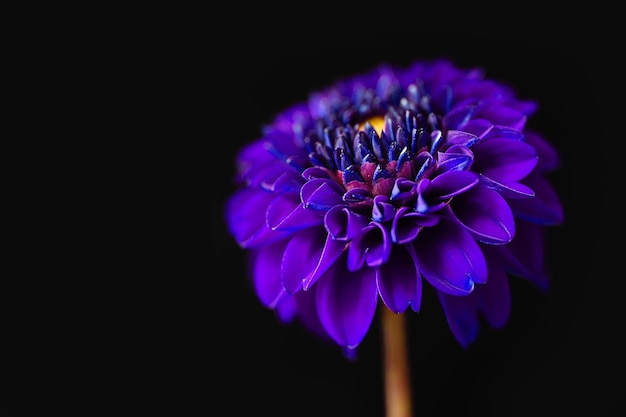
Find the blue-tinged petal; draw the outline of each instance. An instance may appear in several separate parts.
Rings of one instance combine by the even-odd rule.
[[[376,270],[372,268],[362,268],[356,271],[347,271],[343,256],[320,279],[316,284],[316,303],[320,320],[325,330],[336,343],[343,347],[354,348],[360,344],[371,326],[377,306],[378,298],[378,292],[376,282]]]
[[[452,333],[461,346],[466,348],[477,338],[480,324],[476,303],[476,297],[472,294],[465,296],[454,296],[442,292],[438,292],[439,300],[442,306],[448,323]]]
[[[493,123],[488,120],[484,119],[473,119],[468,122],[463,128],[462,130],[476,136],[480,139],[486,136],[494,127]]]
[[[445,148],[456,145],[462,145],[468,147],[470,147],[479,140],[478,136],[471,133],[459,130],[449,130],[446,134],[445,141]]]
[[[324,224],[329,234],[333,239],[345,241],[351,239],[369,223],[370,218],[366,216],[353,211],[347,206],[335,206],[328,211],[324,218]]]
[[[463,129],[469,122],[474,111],[476,107],[475,105],[464,105],[451,109],[451,111],[444,116],[443,121],[444,126],[449,130],[459,129]]]
[[[236,155],[236,167],[238,179],[248,182],[251,176],[255,174],[259,169],[276,163],[277,161],[275,156],[268,152],[265,148],[263,140],[258,140],[243,147]]]
[[[317,263],[313,271],[310,275],[303,279],[303,290],[308,291],[310,287],[314,285],[317,280],[335,263],[346,249],[345,241],[334,240],[331,236],[327,235],[326,239]]]
[[[408,250],[405,246],[395,245],[390,256],[389,262],[382,265],[376,270],[376,280],[379,293],[383,302],[389,309],[395,313],[403,313],[410,305],[414,311],[419,311],[422,293],[422,286],[421,277],[417,268],[413,253]]]
[[[373,199],[372,214],[372,220],[379,222],[385,222],[393,219],[396,211],[396,207],[389,202],[389,198],[385,195],[378,195]]]
[[[495,125],[503,125],[522,132],[527,120],[527,116],[517,109],[503,105],[501,102],[494,102],[480,107],[476,110],[476,117],[486,119],[490,121]]]
[[[330,179],[331,177],[329,171],[325,168],[323,168],[319,166],[314,166],[306,169],[301,174],[303,178],[307,180],[311,180],[317,178],[325,178]]]
[[[267,227],[265,214],[267,208],[275,196],[275,195],[269,192],[257,189],[248,188],[244,188],[237,191],[230,197],[225,206],[225,213],[228,230],[233,236],[240,247],[245,248],[254,248],[267,243],[273,241],[287,237],[291,233],[274,231]]]
[[[535,193],[531,188],[519,182],[513,181],[499,182],[480,174],[480,184],[494,190],[506,199],[514,199],[534,197]]]
[[[507,323],[510,316],[511,308],[511,296],[507,273],[498,257],[492,256],[490,252],[485,251],[485,257],[487,262],[489,275],[487,283],[476,287],[474,294],[477,298],[477,304],[479,309],[491,327],[497,328],[501,328]]]
[[[556,149],[541,136],[537,132],[531,131],[525,131],[525,141],[527,143],[535,148],[539,157],[537,168],[540,172],[550,172],[555,170],[560,167],[561,163],[560,157]]]
[[[538,157],[534,148],[526,143],[521,141],[498,138],[491,139],[478,142],[472,149],[474,153],[474,163],[472,169],[477,172],[481,173],[488,177],[500,182],[515,181],[519,181],[525,177],[534,169],[537,164]]]
[[[492,246],[485,248],[491,252],[495,252],[507,271],[518,277],[526,279],[534,283],[537,288],[543,291],[547,291],[550,285],[550,280],[545,255],[546,240],[544,228],[540,225],[517,219],[518,230],[514,239],[507,245]]]
[[[463,194],[456,196],[453,200],[450,205],[451,210],[459,221],[474,237],[478,241],[491,244],[502,244],[510,242],[513,238],[515,234],[515,219],[507,201],[495,191],[486,187],[479,186]]]
[[[413,243],[418,264],[423,277],[438,290],[453,295],[466,295],[474,289],[474,282],[485,282],[487,278],[487,271],[486,262],[481,249],[469,232],[462,226],[451,220],[442,217],[437,225],[433,227],[423,228]]]
[[[412,211],[409,207],[401,207],[397,212],[393,220],[390,234],[393,242],[399,244],[404,244],[413,241],[417,236],[422,227],[433,227],[439,220],[439,215],[433,214],[425,214]]]
[[[308,280],[313,274],[319,263],[327,238],[327,234],[324,228],[319,227],[315,227],[298,231],[289,241],[285,248],[284,253],[281,258],[281,265],[280,274],[283,286],[288,293],[292,294],[302,289],[304,281]]]
[[[270,184],[268,189],[273,192],[280,193],[299,192],[300,188],[305,182],[301,175],[294,171],[286,171],[280,175]]]
[[[564,213],[562,204],[557,193],[549,182],[537,172],[534,172],[524,179],[523,183],[532,189],[535,193],[535,197],[527,199],[523,199],[509,200],[509,204],[515,216],[536,223],[544,225],[556,225],[561,224],[564,220]]]
[[[437,172],[458,171],[469,170],[473,162],[474,156],[472,151],[464,145],[453,145],[444,152],[438,152],[438,163]]]
[[[274,197],[267,208],[266,217],[266,223],[269,228],[276,231],[296,231],[322,224],[324,212],[315,210],[311,210],[303,207],[298,194],[294,193],[280,194]],[[260,208],[256,207],[257,211]]]
[[[301,200],[305,208],[316,210],[321,210],[325,211],[339,204],[343,204],[342,196],[344,192],[341,186],[331,179],[313,179],[304,184],[300,191]]]
[[[479,178],[476,173],[469,171],[448,171],[439,175],[432,180],[424,192],[425,198],[428,200],[432,199],[440,201],[448,199],[452,197],[466,192],[474,187],[479,182]]]
[[[265,306],[273,309],[283,299],[288,296],[282,283],[281,276],[281,260],[289,239],[283,239],[283,240],[267,245],[257,250],[251,252],[250,261],[250,268],[253,285],[260,302]]]
[[[365,264],[371,267],[379,266],[388,260],[393,245],[389,232],[384,225],[376,222],[371,222],[368,226],[362,229],[353,239],[348,250],[348,269],[352,271],[359,269]]]

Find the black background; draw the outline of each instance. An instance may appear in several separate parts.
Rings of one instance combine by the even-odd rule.
[[[228,26],[226,32],[171,30],[157,36],[141,33],[120,55],[132,78],[121,77],[126,85],[140,83],[138,89],[116,90],[128,93],[138,116],[131,131],[142,139],[130,158],[136,167],[125,180],[121,202],[107,205],[105,213],[115,213],[125,226],[114,228],[115,244],[94,243],[92,252],[77,244],[72,268],[56,262],[52,273],[25,254],[19,259],[26,272],[2,286],[2,354],[0,358],[0,415],[16,416],[76,413],[80,415],[147,415],[159,410],[167,415],[204,416],[258,415],[285,416],[384,416],[384,407],[378,318],[363,342],[356,362],[348,362],[337,348],[320,343],[296,326],[281,326],[271,311],[262,308],[244,277],[245,254],[226,233],[222,208],[232,189],[234,154],[242,145],[260,136],[260,127],[280,111],[334,81],[385,62],[408,66],[413,60],[446,56],[462,67],[481,66],[488,77],[511,83],[520,96],[539,100],[539,114],[528,122],[552,141],[562,157],[562,168],[550,177],[565,206],[565,224],[549,230],[548,254],[554,285],[545,297],[522,281],[512,278],[513,308],[509,324],[501,331],[482,327],[478,340],[466,351],[456,343],[435,300],[426,292],[421,313],[407,315],[415,416],[544,416],[572,414],[611,416],[623,411],[623,316],[619,290],[624,274],[616,269],[619,209],[609,167],[621,164],[618,107],[614,107],[620,74],[611,36],[574,30],[558,31],[548,36],[527,36],[531,27],[478,33],[470,30],[422,31],[414,26],[354,24],[307,20],[283,26],[261,19],[253,25]],[[115,103],[125,107],[123,94]],[[131,215],[118,215],[123,206]],[[76,268],[76,257],[86,262]]]

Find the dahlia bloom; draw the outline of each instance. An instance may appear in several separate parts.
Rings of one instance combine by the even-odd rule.
[[[431,286],[437,295],[455,339],[466,348],[478,335],[481,315],[493,327],[505,326],[511,309],[509,275],[528,280],[544,291],[550,285],[544,252],[545,228],[563,222],[563,210],[558,196],[545,175],[559,167],[558,154],[540,134],[527,127],[527,120],[539,109],[536,102],[518,98],[512,87],[486,77],[480,68],[462,69],[446,58],[415,62],[404,69],[389,64],[338,82],[279,113],[264,129],[260,138],[244,146],[237,155],[237,187],[225,205],[227,227],[237,243],[249,253],[249,275],[262,305],[275,310],[280,321],[297,321],[316,334],[335,342],[347,352],[355,351],[366,335],[380,305],[397,314],[419,311],[424,285]]]

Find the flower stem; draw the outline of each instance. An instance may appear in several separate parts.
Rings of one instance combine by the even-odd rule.
[[[383,306],[382,311],[382,331],[383,353],[384,358],[383,367],[386,417],[412,417],[412,400],[410,378],[410,370],[407,351],[407,343],[405,318],[404,314],[397,314]]]

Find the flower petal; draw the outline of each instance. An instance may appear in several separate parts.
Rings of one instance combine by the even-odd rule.
[[[421,277],[416,265],[416,260],[413,253],[403,246],[398,245],[394,245],[389,261],[380,266],[376,271],[376,280],[379,293],[383,302],[389,309],[395,313],[403,313],[410,305],[414,311],[419,311],[421,301],[422,289]]]
[[[283,286],[281,278],[281,260],[287,244],[289,240],[285,239],[284,240],[271,244],[266,245],[262,248],[251,252],[250,261],[250,266],[253,285],[257,295],[263,305],[269,308],[274,308],[287,294]]]
[[[292,233],[273,231],[266,226],[265,209],[271,202],[275,195],[269,192],[257,189],[245,188],[235,191],[226,204],[225,209],[226,220],[229,231],[233,236],[238,244],[243,248],[254,248],[273,241],[284,238]]]
[[[316,300],[320,321],[327,332],[336,343],[345,347],[354,348],[360,344],[370,328],[376,310],[378,299],[378,292],[376,284],[376,269],[364,267],[356,271],[348,271],[345,267],[345,262],[339,261],[335,263],[321,278],[316,285]]]
[[[479,182],[479,178],[476,173],[468,171],[448,171],[439,175],[432,180],[424,192],[424,194],[427,200],[434,199],[438,201],[446,200],[453,196],[466,192],[473,187]]]
[[[475,295],[478,300],[478,307],[490,325],[495,328],[502,328],[508,321],[511,310],[511,296],[507,273],[498,258],[486,254],[486,258],[489,274],[487,283],[476,288],[475,293],[469,296]]]
[[[491,139],[478,142],[472,149],[474,156],[473,170],[482,174],[499,182],[518,181],[527,176],[535,167],[537,163],[538,157],[534,148],[525,142],[514,140],[498,138]]]
[[[389,231],[382,224],[375,222],[371,222],[368,226],[362,229],[352,241],[348,251],[348,269],[354,271],[362,267],[364,263],[371,267],[379,266],[388,260],[393,245]]]
[[[420,233],[413,243],[415,252],[420,270],[425,279],[438,290],[454,295],[464,295],[470,293],[474,287],[474,282],[485,282],[487,278],[487,270],[486,263],[481,249],[470,234],[464,227],[446,218],[441,218],[436,226],[422,229]]]
[[[562,204],[558,195],[550,183],[544,177],[540,176],[538,172],[535,172],[523,180],[523,183],[534,191],[535,197],[527,199],[521,199],[509,200],[509,204],[515,216],[525,219],[532,222],[544,225],[544,226],[561,224],[564,220],[564,213]]]
[[[305,208],[316,210],[322,210],[326,211],[336,205],[343,203],[342,196],[344,192],[342,188],[334,181],[330,179],[321,179],[312,179],[302,186],[300,193],[302,202]]]
[[[477,301],[476,297],[472,294],[465,296],[454,296],[441,292],[437,292],[449,326],[456,340],[466,349],[475,339],[478,335],[480,324],[476,305]]]
[[[340,240],[350,240],[363,228],[368,225],[370,219],[366,216],[353,211],[347,206],[335,206],[326,213],[324,219],[324,224],[329,234],[333,239]]]
[[[293,294],[301,289],[304,281],[309,279],[314,272],[320,260],[321,255],[326,242],[327,234],[324,228],[316,227],[298,231],[290,240],[286,246],[284,252],[281,257],[282,260],[280,274],[282,281],[284,287],[289,294]]]
[[[297,193],[278,194],[270,203],[267,209],[266,216],[266,224],[270,229],[278,231],[296,231],[311,227],[323,223],[323,218],[324,212],[304,208]],[[260,208],[256,207],[257,211]]]
[[[495,191],[483,186],[479,186],[474,188],[463,194],[456,196],[451,203],[450,207],[455,216],[478,241],[491,244],[502,244],[510,242],[515,233],[515,222],[512,211],[506,200]]]

